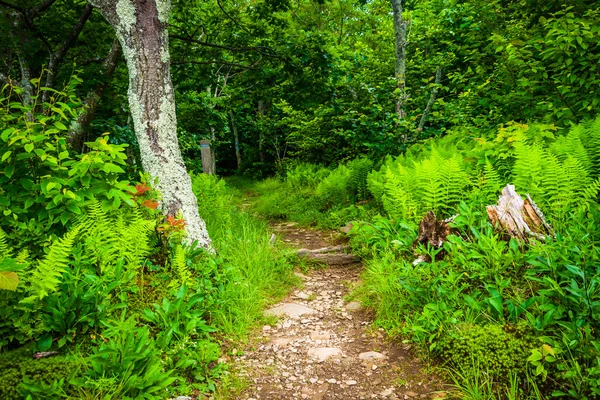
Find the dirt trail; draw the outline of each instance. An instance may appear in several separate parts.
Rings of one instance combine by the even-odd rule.
[[[259,343],[235,360],[251,383],[250,388],[239,398],[247,400],[272,399],[309,399],[314,400],[337,399],[440,399],[446,396],[439,380],[423,371],[419,360],[411,355],[407,346],[391,344],[385,340],[382,332],[371,327],[371,318],[358,302],[347,302],[343,299],[357,283],[360,271],[360,264],[339,266],[332,265],[312,270],[305,275],[296,273],[304,282],[304,287],[293,291],[289,296],[267,312],[281,317],[276,326],[263,326]],[[298,248],[314,249],[333,245],[332,240],[319,231],[299,228],[292,223],[274,225],[274,229],[283,240]]]

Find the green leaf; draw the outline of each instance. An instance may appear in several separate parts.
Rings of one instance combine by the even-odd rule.
[[[34,145],[31,143],[27,143],[29,144],[25,144],[24,148],[29,154],[34,149]]]
[[[16,291],[19,281],[18,276],[16,272],[0,271],[0,289],[14,291]]]
[[[102,169],[104,172],[111,173],[123,173],[124,171],[122,168],[114,164],[108,163],[104,165]]]
[[[14,167],[13,165],[9,165],[4,168],[4,174],[9,178],[11,178],[14,172]]]
[[[12,153],[12,151],[7,151],[3,154],[2,158],[2,161],[4,161],[8,158],[9,158]]]
[[[56,121],[54,125],[55,126],[59,129],[64,131],[68,129],[67,128],[62,122],[58,121]]]
[[[15,131],[15,130],[16,129],[11,127],[4,130],[1,135],[2,140],[6,142],[9,138],[11,134]]]
[[[50,334],[46,334],[40,338],[37,342],[37,346],[38,350],[44,352],[49,350],[52,344],[52,337]]]

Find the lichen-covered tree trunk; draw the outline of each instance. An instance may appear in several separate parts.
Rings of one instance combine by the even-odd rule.
[[[404,20],[402,16],[403,7],[402,6],[402,0],[392,0],[395,37],[395,54],[396,58],[395,69],[395,76],[397,87],[399,91],[397,98],[396,111],[399,119],[403,119],[406,115],[405,108],[405,104],[408,98],[408,95],[406,91],[406,61],[407,33],[408,21]]]
[[[139,144],[143,168],[153,178],[158,179],[157,188],[162,194],[162,210],[169,215],[176,215],[180,213],[185,220],[189,243],[196,241],[205,248],[210,248],[210,241],[204,221],[199,216],[196,198],[192,191],[191,180],[186,170],[178,144],[174,92],[170,74],[170,65],[167,29],[171,4],[171,0],[88,0],[97,8],[113,27],[120,42],[128,68],[129,76],[128,99],[136,136]]]

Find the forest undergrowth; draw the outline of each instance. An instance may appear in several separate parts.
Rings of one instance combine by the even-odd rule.
[[[510,123],[491,133],[463,130],[411,146],[404,155],[375,162],[365,158],[356,159],[333,168],[301,163],[289,166],[285,176],[247,185],[259,195],[253,208],[262,215],[329,229],[339,228],[349,223],[352,248],[366,260],[361,284],[355,295],[376,312],[376,324],[386,330],[392,338],[415,344],[422,355],[437,363],[453,384],[457,398],[480,399],[543,399],[555,397],[590,399],[600,396],[599,334],[600,274],[598,255],[600,212],[598,201],[600,161],[600,118],[563,131],[551,125]],[[521,195],[529,194],[544,213],[556,234],[538,240],[524,242],[509,238],[488,221],[485,206],[495,204],[505,184],[514,184]],[[441,250],[414,244],[420,219],[431,209],[439,217],[457,216],[451,225],[454,230]],[[417,254],[429,255],[431,261],[412,265]]]
[[[0,399],[141,399],[170,398],[182,395],[198,396],[215,391],[217,380],[227,382],[227,364],[219,360],[232,342],[246,341],[250,332],[263,321],[262,309],[285,294],[293,283],[292,264],[279,245],[270,243],[267,223],[237,209],[239,193],[214,176],[193,175],[193,188],[213,242],[213,252],[183,244],[185,222],[178,216],[166,216],[157,208],[161,197],[143,174],[137,183],[123,180],[127,160],[126,145],[112,145],[106,135],[86,144],[90,150],[83,154],[71,151],[66,144],[65,123],[76,114],[78,102],[68,87],[48,104],[28,108],[4,98],[2,108],[19,107],[20,113],[2,113],[0,151],[7,166],[0,176],[0,205],[4,216],[0,221]]]

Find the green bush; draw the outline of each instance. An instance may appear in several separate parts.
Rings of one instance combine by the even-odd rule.
[[[107,136],[101,136],[96,141],[87,143],[89,151],[83,154],[70,150],[67,145],[68,125],[76,116],[82,106],[74,93],[79,79],[74,76],[63,92],[55,92],[49,103],[36,104],[42,98],[34,97],[31,105],[24,103],[18,95],[18,89],[7,87],[0,95],[0,211],[4,217],[0,221],[0,228],[4,229],[11,243],[18,243],[20,247],[41,248],[48,235],[62,235],[68,222],[76,216],[80,215],[85,206],[96,199],[101,201],[104,209],[118,209],[122,202],[133,205],[132,193],[133,189],[122,177],[126,163],[125,144],[120,145],[110,144]]]

